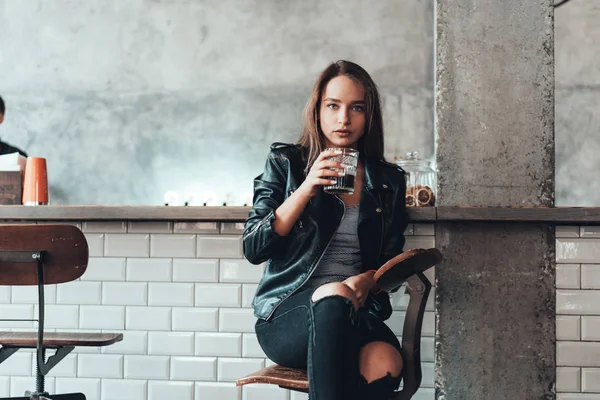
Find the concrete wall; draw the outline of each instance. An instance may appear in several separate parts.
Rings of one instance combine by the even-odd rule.
[[[430,157],[433,153],[432,37],[433,13],[431,0],[369,2],[365,0],[322,2],[315,0],[284,4],[277,1],[190,1],[178,0],[82,1],[0,0],[0,93],[8,103],[7,120],[0,128],[0,137],[36,156],[48,157],[52,203],[57,204],[161,204],[165,190],[200,193],[213,189],[219,196],[251,190],[251,178],[261,170],[268,143],[275,140],[293,141],[298,135],[301,111],[316,74],[330,61],[344,57],[359,62],[371,72],[384,93],[388,155],[389,159],[415,148]],[[594,174],[600,167],[600,113],[600,46],[600,3],[592,1],[574,0],[556,10],[556,205],[600,206],[600,182]]]
[[[600,26],[600,2],[587,0],[573,0],[556,10],[555,17],[556,110],[556,206],[600,206],[600,180],[597,175],[600,168],[600,108]]]
[[[241,194],[252,189],[252,180],[262,169],[270,142],[295,140],[299,134],[302,109],[317,74],[332,61],[348,58],[366,67],[380,87],[385,105],[388,159],[416,149],[426,156],[433,155],[433,0],[394,1],[346,0],[323,1],[237,0],[55,0],[0,0],[0,92],[7,102],[6,122],[0,128],[0,137],[31,154],[48,158],[51,204],[161,204],[166,190],[199,194],[212,189],[220,199],[233,192],[238,203]]]

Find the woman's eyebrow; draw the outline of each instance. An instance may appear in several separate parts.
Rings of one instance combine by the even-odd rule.
[[[339,103],[341,103],[341,100],[334,98],[327,97],[324,101],[329,101]],[[366,103],[365,100],[356,100],[354,101],[353,101],[349,104],[364,104]]]

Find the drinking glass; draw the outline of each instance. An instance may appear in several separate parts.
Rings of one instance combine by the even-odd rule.
[[[341,176],[328,177],[328,178],[337,182],[335,184],[324,186],[324,191],[329,194],[353,194],[359,154],[357,150],[345,148],[330,148],[326,149],[336,151],[339,153],[328,159],[337,161],[345,165],[342,171],[345,175]]]

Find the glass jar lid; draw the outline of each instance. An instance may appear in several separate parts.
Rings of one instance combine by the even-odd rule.
[[[408,170],[429,170],[434,171],[430,167],[431,162],[423,159],[418,159],[418,151],[413,151],[405,153],[405,157],[400,159],[396,160],[396,164]]]

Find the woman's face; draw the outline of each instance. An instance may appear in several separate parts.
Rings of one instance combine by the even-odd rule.
[[[325,136],[327,147],[353,148],[357,148],[357,142],[364,133],[366,120],[365,112],[366,113],[365,90],[361,84],[344,75],[340,75],[330,80],[322,93],[319,114],[320,127]]]

